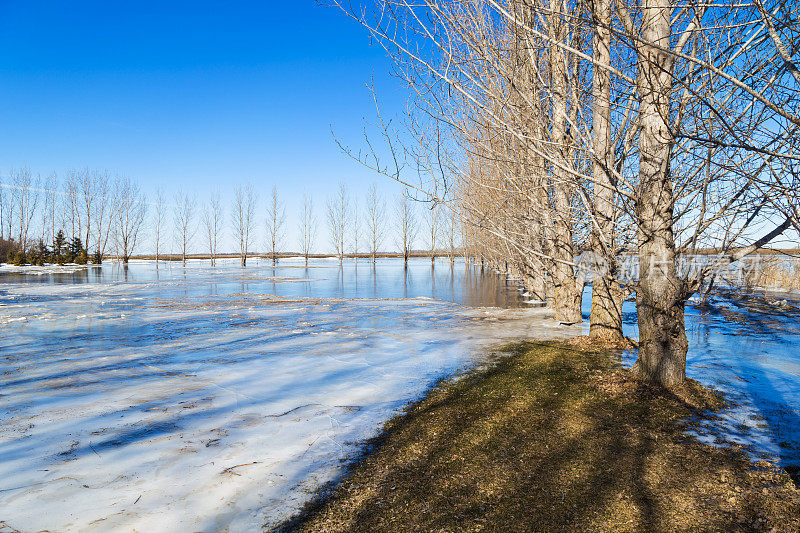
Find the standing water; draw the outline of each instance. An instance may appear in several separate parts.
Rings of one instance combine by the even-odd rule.
[[[488,344],[519,338],[561,338],[579,334],[579,328],[558,326],[544,310],[521,308],[517,291],[495,276],[444,261],[413,260],[406,270],[401,261],[358,262],[315,261],[307,267],[296,261],[281,261],[277,267],[262,259],[242,269],[232,260],[211,268],[206,260],[186,265],[145,262],[74,269],[64,274],[52,269],[2,267],[0,282],[0,521],[18,530],[252,530],[287,517],[308,499],[315,488],[340,472],[342,461],[403,405],[421,394],[437,380],[477,361]]]
[[[687,376],[723,392],[732,405],[717,416],[702,421],[697,433],[700,440],[713,444],[742,446],[752,457],[776,462],[796,476],[800,458],[800,308],[797,303],[729,290],[721,290],[702,305],[696,300],[690,300],[686,307],[686,324],[689,349],[687,356]],[[631,338],[639,338],[635,303],[630,299],[623,304],[624,333]],[[591,287],[587,287],[583,299],[584,331],[588,330],[588,321],[591,303]],[[636,354],[629,352],[623,355],[623,362],[627,367],[635,364]]]

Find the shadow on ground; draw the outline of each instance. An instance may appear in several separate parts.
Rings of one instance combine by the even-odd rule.
[[[687,436],[684,429],[724,403],[719,396],[691,381],[681,391],[669,392],[645,386],[630,378],[610,354],[559,344],[519,344],[507,349],[508,354],[490,368],[474,372],[459,380],[441,383],[424,398],[387,424],[383,433],[368,443],[363,454],[340,483],[323,486],[303,511],[279,527],[276,531],[440,531],[444,530],[553,531],[591,530],[614,531],[665,531],[686,530],[747,531],[757,530],[800,531],[800,494],[783,471],[766,463],[753,464],[738,450],[708,447]]]

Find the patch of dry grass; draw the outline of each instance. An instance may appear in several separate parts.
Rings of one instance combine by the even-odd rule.
[[[800,494],[786,474],[765,463],[754,465],[738,451],[705,446],[683,432],[690,420],[724,404],[719,396],[691,381],[680,391],[668,392],[637,383],[607,354],[565,344],[520,344],[508,348],[509,354],[488,369],[476,371],[459,380],[444,382],[385,426],[381,435],[368,444],[366,453],[339,485],[321,488],[316,499],[291,521],[277,529],[284,531],[595,531],[755,530],[800,531]]]
[[[800,260],[794,260],[790,261],[785,258],[777,257],[767,257],[762,259],[759,268],[755,270],[749,277],[748,282],[750,286],[757,287],[763,287],[778,288],[788,290],[800,290]]]

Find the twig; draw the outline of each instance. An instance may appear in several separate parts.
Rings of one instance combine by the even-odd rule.
[[[243,466],[247,466],[257,464],[260,462],[256,461],[254,462],[241,464],[225,468],[221,473],[222,474],[227,473],[234,474],[238,476],[241,475],[236,472],[233,471],[233,469],[238,468]]]

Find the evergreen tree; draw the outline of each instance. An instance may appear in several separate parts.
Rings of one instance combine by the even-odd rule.
[[[26,257],[24,252],[20,249],[13,253],[12,258],[12,264],[16,266],[21,266],[26,264]]]
[[[60,264],[63,264],[65,259],[66,245],[67,247],[66,239],[64,235],[63,230],[59,230],[59,231],[54,240],[52,253],[53,257],[53,262]]]
[[[36,247],[33,252],[33,255],[30,261],[32,265],[44,266],[49,259],[50,251],[44,241],[40,239],[38,242]]]
[[[80,237],[73,237],[71,241],[68,246],[67,255],[67,262],[77,262],[80,255],[86,256],[84,248]]]

